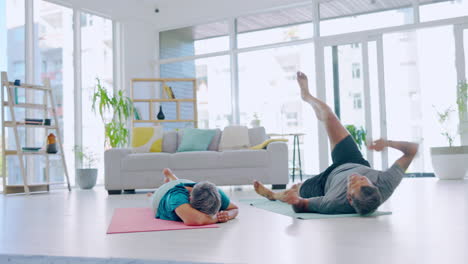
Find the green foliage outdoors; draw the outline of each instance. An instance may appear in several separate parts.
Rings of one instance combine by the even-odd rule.
[[[128,119],[133,113],[134,106],[133,103],[129,97],[125,96],[122,90],[119,91],[115,94],[111,95],[107,89],[101,85],[99,78],[96,78],[97,82],[96,88],[93,97],[93,101],[92,108],[95,113],[98,113],[104,123],[106,140],[105,145],[109,144],[113,148],[126,146],[128,142],[129,132],[126,125]]]
[[[457,104],[460,117],[460,119],[464,121],[468,121],[467,105],[468,97],[468,85],[466,81],[461,81],[458,83],[457,90]]]
[[[366,144],[366,138],[367,134],[364,128],[362,127],[357,128],[355,125],[346,125],[345,127],[348,131],[358,146],[361,151],[362,147],[363,146]]]

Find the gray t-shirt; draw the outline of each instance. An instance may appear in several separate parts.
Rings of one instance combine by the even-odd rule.
[[[401,181],[404,175],[404,171],[396,164],[387,170],[383,171],[374,170],[366,166],[359,164],[349,163],[340,166],[333,170],[329,175],[326,182],[324,190],[325,196],[309,198],[308,207],[310,211],[326,214],[336,214],[355,213],[355,209],[350,205],[347,199],[347,190],[348,176],[355,174],[359,174],[367,177],[380,191],[382,198],[382,203],[388,199]]]

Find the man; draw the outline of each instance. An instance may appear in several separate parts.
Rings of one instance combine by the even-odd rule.
[[[318,119],[324,123],[327,131],[332,151],[333,164],[322,173],[305,181],[301,184],[296,184],[289,190],[275,193],[268,189],[259,182],[255,181],[254,186],[257,193],[271,200],[279,200],[291,204],[296,212],[313,212],[327,214],[334,214],[357,213],[361,215],[366,215],[375,211],[384,201],[388,199],[399,184],[407,169],[418,151],[418,143],[393,141],[382,139],[373,142],[368,148],[379,152],[388,147],[402,151],[404,155],[395,162],[391,168],[383,172],[371,169],[369,163],[364,159],[355,142],[328,105],[311,95],[308,88],[308,78],[303,72],[297,72],[297,79],[301,92],[301,98],[312,106]]]

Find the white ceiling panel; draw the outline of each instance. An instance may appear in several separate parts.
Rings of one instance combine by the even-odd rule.
[[[376,12],[389,10],[393,10],[403,8],[407,8],[412,6],[413,2],[412,0],[321,0],[320,7],[320,16],[322,20],[331,19],[336,18]],[[420,4],[424,4],[436,2],[450,1],[448,0],[419,0]]]

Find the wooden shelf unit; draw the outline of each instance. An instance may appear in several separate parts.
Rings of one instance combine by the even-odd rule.
[[[197,86],[197,80],[194,78],[135,78],[131,80],[131,98],[134,103],[148,103],[149,120],[135,120],[133,116],[132,121],[132,127],[137,123],[148,123],[152,124],[165,123],[193,123],[195,128],[198,126],[197,100],[196,96]],[[135,88],[135,84],[140,82],[151,83],[161,83],[161,88],[165,86],[169,82],[191,82],[193,86],[193,98],[185,98],[177,99],[179,98],[171,99],[159,98],[139,99],[135,99],[134,94]],[[168,119],[160,120],[156,119],[156,114],[154,110],[153,103],[162,103],[165,102],[172,102],[176,104],[176,119]],[[181,119],[180,106],[182,102],[189,102],[193,103],[193,119]],[[164,89],[161,94],[165,93]]]
[[[55,100],[50,87],[50,81],[46,79],[43,86],[27,84],[16,85],[12,82],[8,82],[8,77],[6,72],[2,72],[1,77],[2,89],[1,93],[2,111],[2,142],[3,146],[2,151],[3,166],[2,170],[3,186],[4,195],[9,194],[21,193],[30,194],[30,192],[46,192],[50,190],[50,185],[57,184],[50,182],[49,170],[50,172],[49,156],[55,155],[61,158],[62,163],[66,179],[66,183],[69,191],[71,191],[70,182],[63,149],[62,138],[56,111]],[[47,136],[49,130],[56,130],[59,153],[47,153],[43,150],[39,151],[24,151],[21,146],[18,129],[19,127],[32,128],[44,128]],[[45,175],[46,180],[42,183],[28,183],[27,171],[25,167],[25,162],[23,158],[29,155],[40,155],[44,156],[46,160]],[[54,125],[46,125],[26,124],[26,122],[17,121],[15,111],[16,107],[24,108],[37,109],[43,111],[44,120],[47,116],[49,111],[51,111],[54,119]],[[14,93],[17,88],[28,90],[37,90],[43,92],[43,104],[20,103],[16,103],[14,99]],[[12,184],[8,183],[8,176],[6,170],[7,156],[17,156],[19,161],[19,167],[24,184]],[[16,147],[16,150],[10,150],[6,149],[6,142],[5,138],[6,134],[6,128],[12,128]],[[9,108],[11,117],[11,121],[5,121],[5,107]]]

